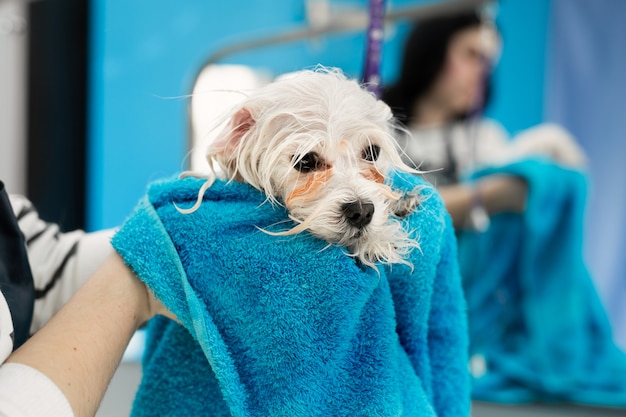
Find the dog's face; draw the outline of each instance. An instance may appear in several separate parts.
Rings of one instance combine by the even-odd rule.
[[[419,200],[413,195],[406,197],[394,192],[386,183],[387,176],[393,169],[412,170],[401,162],[392,133],[390,108],[353,82],[336,72],[304,71],[278,81],[255,92],[236,110],[227,129],[210,148],[207,155],[211,164],[216,163],[233,179],[246,182],[263,191],[272,202],[283,204],[298,226],[281,234],[292,234],[305,230],[330,243],[345,246],[352,255],[371,266],[374,262],[392,263],[403,262],[406,255],[418,243],[408,238],[398,219],[400,210],[404,216],[414,209]]]

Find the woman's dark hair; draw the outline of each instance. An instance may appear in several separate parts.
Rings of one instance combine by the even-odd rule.
[[[435,18],[418,22],[410,32],[404,46],[401,67],[398,81],[393,85],[384,89],[382,98],[391,108],[397,120],[407,125],[413,114],[413,106],[417,98],[427,93],[434,83],[444,67],[450,41],[454,35],[465,29],[481,25],[480,15],[476,12],[468,12],[451,16]],[[487,80],[483,105],[486,105],[490,92],[489,80]],[[459,120],[465,118],[467,114],[458,115]]]

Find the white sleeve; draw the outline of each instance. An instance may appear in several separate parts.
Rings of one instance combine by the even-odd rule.
[[[454,154],[457,164],[457,174],[461,177],[487,166],[498,164],[505,160],[507,155],[510,142],[508,134],[500,124],[490,119],[481,119],[477,121],[469,121],[458,123],[452,126],[451,133],[451,137]]]
[[[504,128],[496,121],[489,119],[485,119],[480,122],[479,136],[476,145],[476,163],[478,167],[501,163],[506,157],[510,143],[510,137]]]
[[[28,255],[35,284],[35,302],[32,322],[30,330],[32,334],[44,326],[47,322],[72,296],[95,271],[105,258],[114,251],[110,243],[112,231],[108,230],[94,233],[86,233],[79,231],[63,235],[57,243],[40,242],[41,244],[28,246]]]
[[[542,123],[526,130],[516,135],[512,143],[510,152],[511,160],[534,156],[540,156],[547,157],[555,162],[571,168],[582,169],[586,167],[587,163],[587,159],[585,153],[576,140],[569,132],[559,125],[551,123]]]
[[[18,363],[9,363],[0,366],[0,417],[73,417],[74,415],[69,402],[60,389],[46,376],[34,368]]]
[[[12,335],[14,330],[10,311],[3,294],[0,291],[0,363],[3,363],[5,359],[9,356],[13,348],[13,337]]]

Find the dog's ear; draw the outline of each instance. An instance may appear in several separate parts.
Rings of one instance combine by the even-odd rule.
[[[235,112],[227,126],[217,137],[209,147],[207,151],[207,156],[222,156],[226,161],[233,159],[243,137],[251,128],[254,125],[255,121],[249,110],[244,107]]]

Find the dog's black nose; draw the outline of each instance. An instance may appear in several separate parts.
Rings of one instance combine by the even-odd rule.
[[[375,209],[373,204],[368,202],[356,201],[357,202],[347,203],[342,206],[342,210],[345,217],[349,224],[353,226],[353,227],[362,228],[369,224],[371,222]]]

